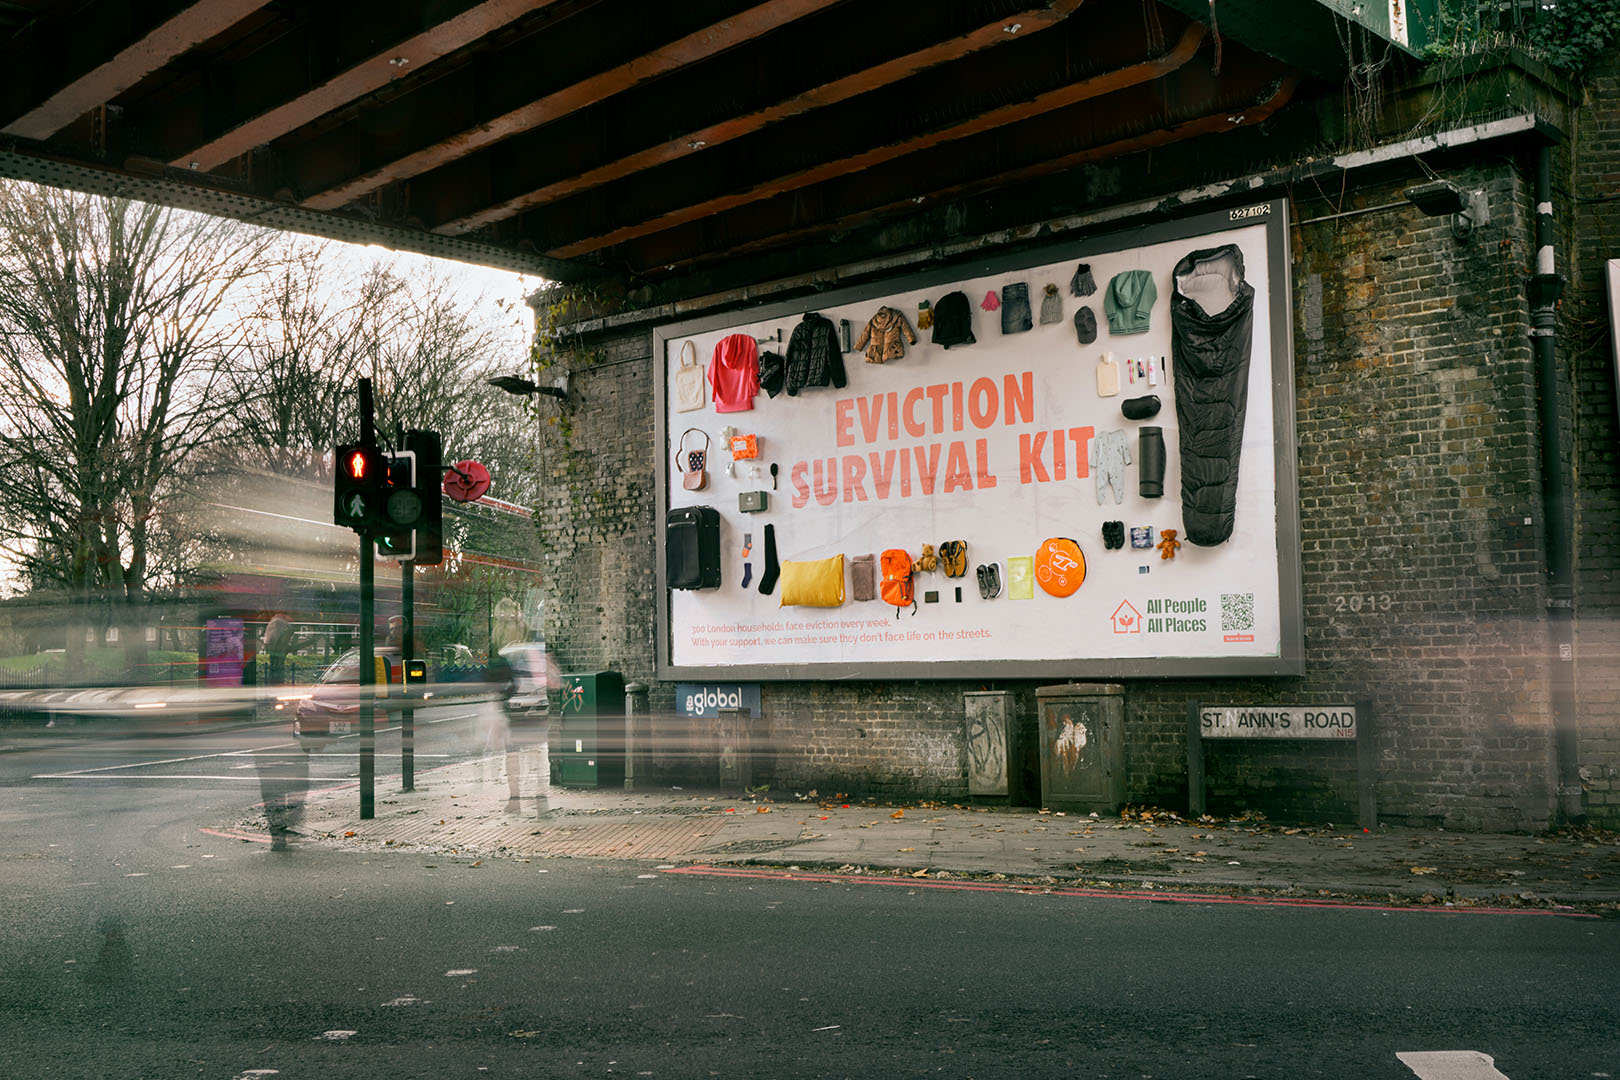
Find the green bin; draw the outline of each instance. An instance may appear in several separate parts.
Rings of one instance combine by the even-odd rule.
[[[559,786],[585,788],[623,785],[625,772],[625,738],[624,687],[621,674],[610,671],[568,674],[562,675],[561,704],[548,743],[553,783]]]

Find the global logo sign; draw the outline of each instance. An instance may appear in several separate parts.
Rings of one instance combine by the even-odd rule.
[[[676,684],[676,711],[679,716],[702,718],[715,718],[720,710],[745,710],[750,716],[758,716],[760,709],[760,684]]]

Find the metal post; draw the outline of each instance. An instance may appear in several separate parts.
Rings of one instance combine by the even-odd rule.
[[[402,792],[414,791],[414,711],[408,679],[414,657],[414,563],[402,562],[401,594],[403,624],[401,641],[403,706],[401,712],[401,772]]]
[[[1201,816],[1205,810],[1205,785],[1202,740],[1201,735],[1201,703],[1194,700],[1187,703],[1187,761],[1189,801],[1188,809],[1190,818]]]
[[[364,528],[360,532],[360,622],[359,691],[360,753],[359,763],[360,803],[360,818],[367,821],[374,817],[375,744],[374,715],[375,659],[374,624],[374,560],[372,556],[372,533]]]
[[[360,731],[360,816],[362,820],[374,819],[375,744],[373,688],[375,684],[374,595],[374,570],[373,537],[369,529],[359,529],[360,577],[359,713]],[[375,447],[373,400],[370,380],[362,378],[359,382],[360,424],[360,444]]]

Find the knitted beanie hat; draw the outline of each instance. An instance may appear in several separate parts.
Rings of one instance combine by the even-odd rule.
[[[955,291],[942,297],[935,303],[932,342],[946,348],[955,345],[972,344],[976,342],[971,326],[971,306],[966,293]]]
[[[1039,321],[1042,325],[1062,322],[1062,305],[1056,284],[1049,283],[1044,286],[1044,293],[1041,305]]]

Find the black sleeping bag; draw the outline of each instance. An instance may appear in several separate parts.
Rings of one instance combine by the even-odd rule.
[[[1174,267],[1171,318],[1173,370],[1180,445],[1182,512],[1187,541],[1209,547],[1225,542],[1233,533],[1252,344],[1254,289],[1245,279],[1242,254],[1234,244],[1191,252]]]

